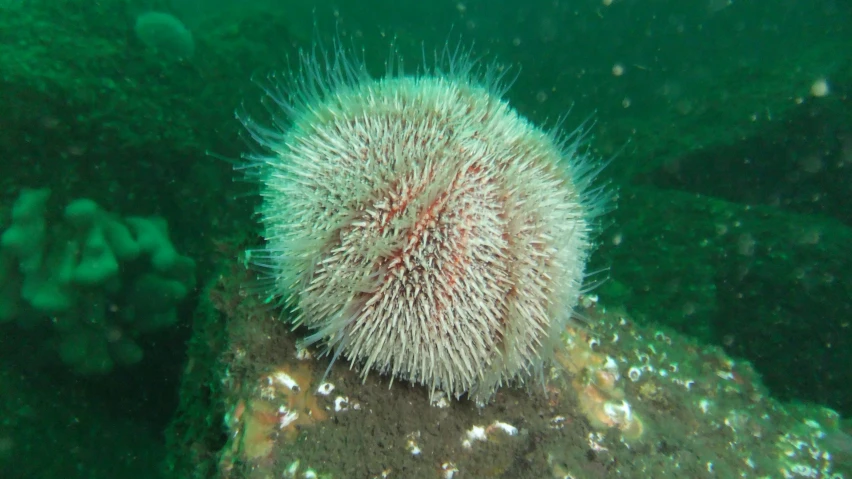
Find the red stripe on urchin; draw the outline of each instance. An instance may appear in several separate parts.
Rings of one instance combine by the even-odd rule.
[[[445,280],[437,285],[443,288],[443,296],[448,299],[457,294],[453,289],[459,281],[463,280],[471,260],[468,256],[468,243],[475,219],[469,212],[455,210],[449,211],[448,206],[451,196],[466,194],[460,188],[459,182],[465,177],[465,173],[479,173],[482,169],[477,166],[469,166],[465,172],[458,172],[446,186],[429,202],[418,209],[414,223],[398,236],[405,239],[404,246],[396,249],[375,264],[376,271],[383,271],[382,283],[394,280],[406,280],[405,273],[418,263],[422,267],[423,260],[428,258],[417,257],[417,249],[424,243],[437,241],[439,235],[434,231],[443,217],[455,216],[464,218],[460,220],[455,218],[453,245],[441,244],[436,247],[453,250],[444,252],[449,257],[449,261],[442,263],[440,271],[431,271],[445,276]],[[423,194],[427,184],[435,179],[434,171],[429,171],[416,187],[408,190],[405,194],[394,194],[396,205],[389,208],[386,216],[382,217],[376,226],[381,233],[392,220],[404,213],[410,204],[415,203],[419,196]],[[434,301],[430,308],[437,317],[443,310],[444,301]],[[459,227],[458,222],[464,223],[466,227]],[[371,299],[368,303],[376,302]]]

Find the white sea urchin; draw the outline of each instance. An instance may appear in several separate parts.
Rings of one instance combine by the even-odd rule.
[[[600,195],[590,188],[590,162],[579,149],[579,132],[564,136],[536,128],[501,99],[506,88],[496,67],[479,65],[466,51],[444,51],[427,70],[408,77],[392,64],[383,78],[371,78],[362,62],[337,49],[332,55],[302,54],[300,70],[266,92],[280,110],[273,128],[265,128],[248,118],[241,119],[266,152],[246,157],[261,187],[265,247],[252,255],[271,283],[271,294],[292,305],[296,322],[314,330],[304,344],[319,343],[336,358],[341,354],[362,367],[364,377],[371,368],[458,396],[466,394],[486,401],[503,381],[524,380],[545,362],[576,305],[590,248],[590,223],[601,207]]]

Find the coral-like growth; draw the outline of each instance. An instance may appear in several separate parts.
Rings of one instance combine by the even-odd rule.
[[[179,19],[168,13],[156,12],[147,12],[139,15],[136,20],[134,27],[134,31],[138,39],[149,48],[154,50],[165,58],[178,59],[188,59],[192,57],[195,51],[195,43],[192,33]]]
[[[56,349],[61,360],[78,374],[108,373],[115,364],[134,364],[142,359],[143,351],[135,340],[138,335],[173,325],[177,320],[175,308],[194,286],[194,261],[176,252],[169,238],[166,223],[160,218],[118,218],[106,212],[90,199],[77,199],[65,208],[60,221],[51,222],[52,212],[48,206],[49,189],[23,190],[13,208],[11,225],[0,235],[0,323],[15,320],[23,326],[30,327],[51,321],[57,334]]]

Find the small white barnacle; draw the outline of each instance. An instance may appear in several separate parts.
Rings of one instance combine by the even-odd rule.
[[[628,377],[631,381],[635,382],[639,380],[642,374],[642,373],[641,369],[634,366],[635,367],[631,367],[628,371]]]
[[[275,371],[271,376],[269,380],[270,384],[275,383],[283,386],[295,392],[299,392],[300,388],[296,380],[284,371]]]
[[[317,389],[316,393],[323,396],[326,396],[332,392],[335,388],[335,387],[332,383],[328,382],[324,382],[318,386]]]
[[[335,398],[334,404],[334,408],[335,412],[339,412],[348,410],[349,406],[349,397],[339,396]]]

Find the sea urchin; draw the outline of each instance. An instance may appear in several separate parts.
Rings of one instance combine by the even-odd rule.
[[[444,50],[426,70],[409,77],[392,64],[384,77],[372,78],[361,61],[336,48],[332,54],[302,54],[299,70],[266,90],[276,109],[274,127],[266,128],[246,116],[242,120],[264,152],[247,156],[247,165],[261,185],[265,247],[251,255],[270,282],[271,293],[293,307],[296,322],[314,330],[304,343],[321,345],[336,358],[342,354],[366,374],[373,369],[457,396],[465,394],[486,401],[502,382],[526,379],[544,364],[569,319],[578,298],[590,249],[590,226],[601,205],[600,195],[591,187],[590,161],[579,149],[580,132],[564,136],[537,128],[501,99],[505,89],[498,67],[480,64],[465,50]]]

